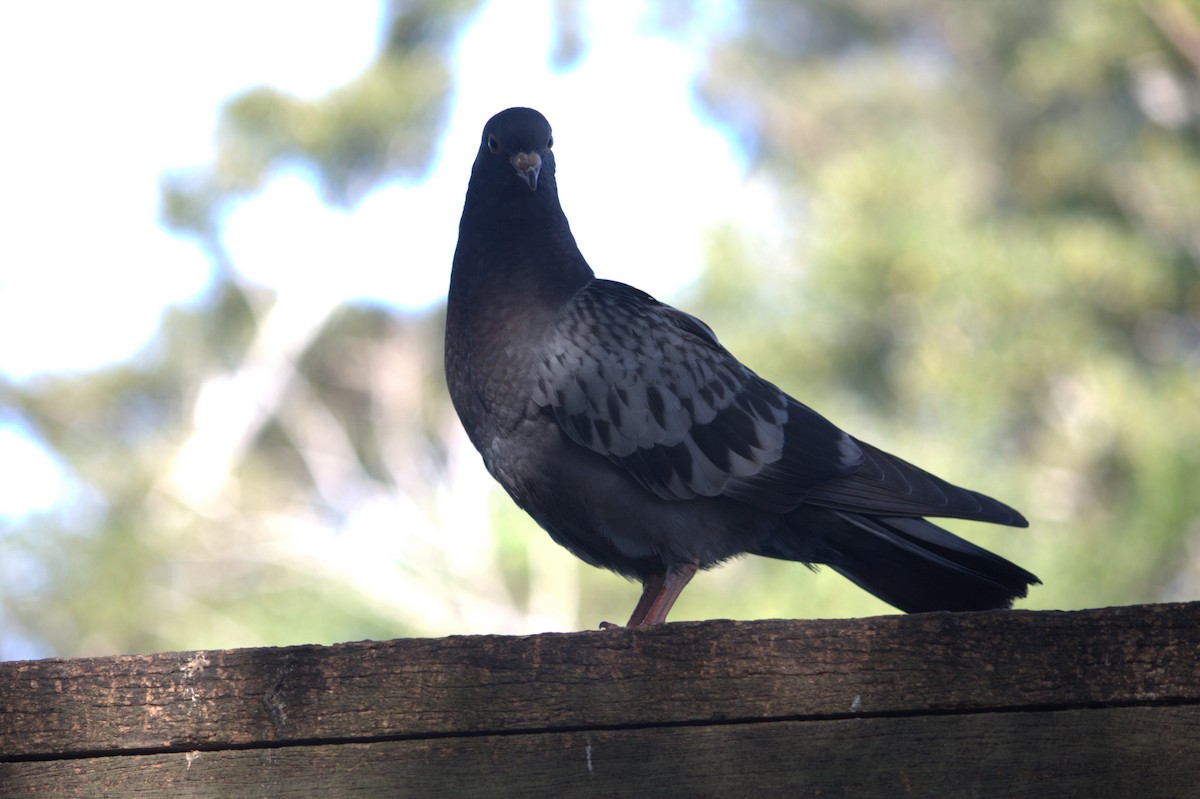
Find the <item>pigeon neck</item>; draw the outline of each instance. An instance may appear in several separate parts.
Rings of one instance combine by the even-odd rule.
[[[547,193],[543,196],[520,197],[519,201],[468,203],[464,211],[460,230],[459,249],[455,261],[455,272],[467,272],[451,282],[467,283],[486,296],[519,296],[534,304],[561,304],[595,276],[579,251],[566,219],[553,194]]]

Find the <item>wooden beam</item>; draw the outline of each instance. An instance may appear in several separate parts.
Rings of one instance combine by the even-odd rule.
[[[0,795],[160,796],[186,785],[194,796],[236,796],[256,793],[310,796],[395,794],[445,795],[537,795],[554,791],[605,794],[757,796],[782,789],[830,795],[958,795],[1117,796],[1187,795],[1177,787],[1200,785],[1200,602],[1068,612],[937,613],[840,621],[708,622],[528,637],[476,636],[263,649],[0,663]]]
[[[320,798],[351,796],[489,797],[596,796],[694,797],[705,796],[756,799],[766,796],[1085,797],[1089,799],[1197,796],[1200,713],[1193,707],[1016,712],[943,717],[875,718],[546,733],[178,753],[14,763],[0,766],[0,790],[5,797],[52,796],[65,799],[172,796],[213,797],[287,796]]]

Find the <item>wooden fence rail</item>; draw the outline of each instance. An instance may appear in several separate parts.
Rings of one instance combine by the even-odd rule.
[[[515,796],[857,796],[1200,797],[1200,602],[1067,612],[940,613],[847,620],[673,623],[649,628],[516,637],[472,636],[277,648],[0,663],[0,797]]]

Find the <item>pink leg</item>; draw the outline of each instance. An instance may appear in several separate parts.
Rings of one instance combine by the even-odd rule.
[[[643,580],[643,591],[635,608],[626,626],[633,627],[664,622],[668,613],[683,589],[698,570],[696,564],[683,564],[670,567],[666,572],[652,575]],[[601,629],[611,629],[619,626],[608,622],[601,622]]]
[[[688,563],[670,567],[667,572],[663,586],[642,619],[636,626],[663,623],[673,605],[684,588],[695,574],[698,568],[696,564]],[[639,607],[643,604],[639,600]]]
[[[666,574],[662,573],[648,576],[643,582],[643,590],[638,602],[626,626],[638,626],[642,624],[653,603],[663,590]]]
[[[643,580],[643,590],[638,602],[626,626],[639,626],[643,621],[652,604],[662,591],[666,577],[665,572],[651,575]],[[622,626],[603,620],[599,625],[601,629],[617,629]]]

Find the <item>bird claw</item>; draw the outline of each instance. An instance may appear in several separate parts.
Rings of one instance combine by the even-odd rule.
[[[622,629],[624,626],[606,621],[602,621],[599,625],[599,629],[604,630],[618,629]]]

